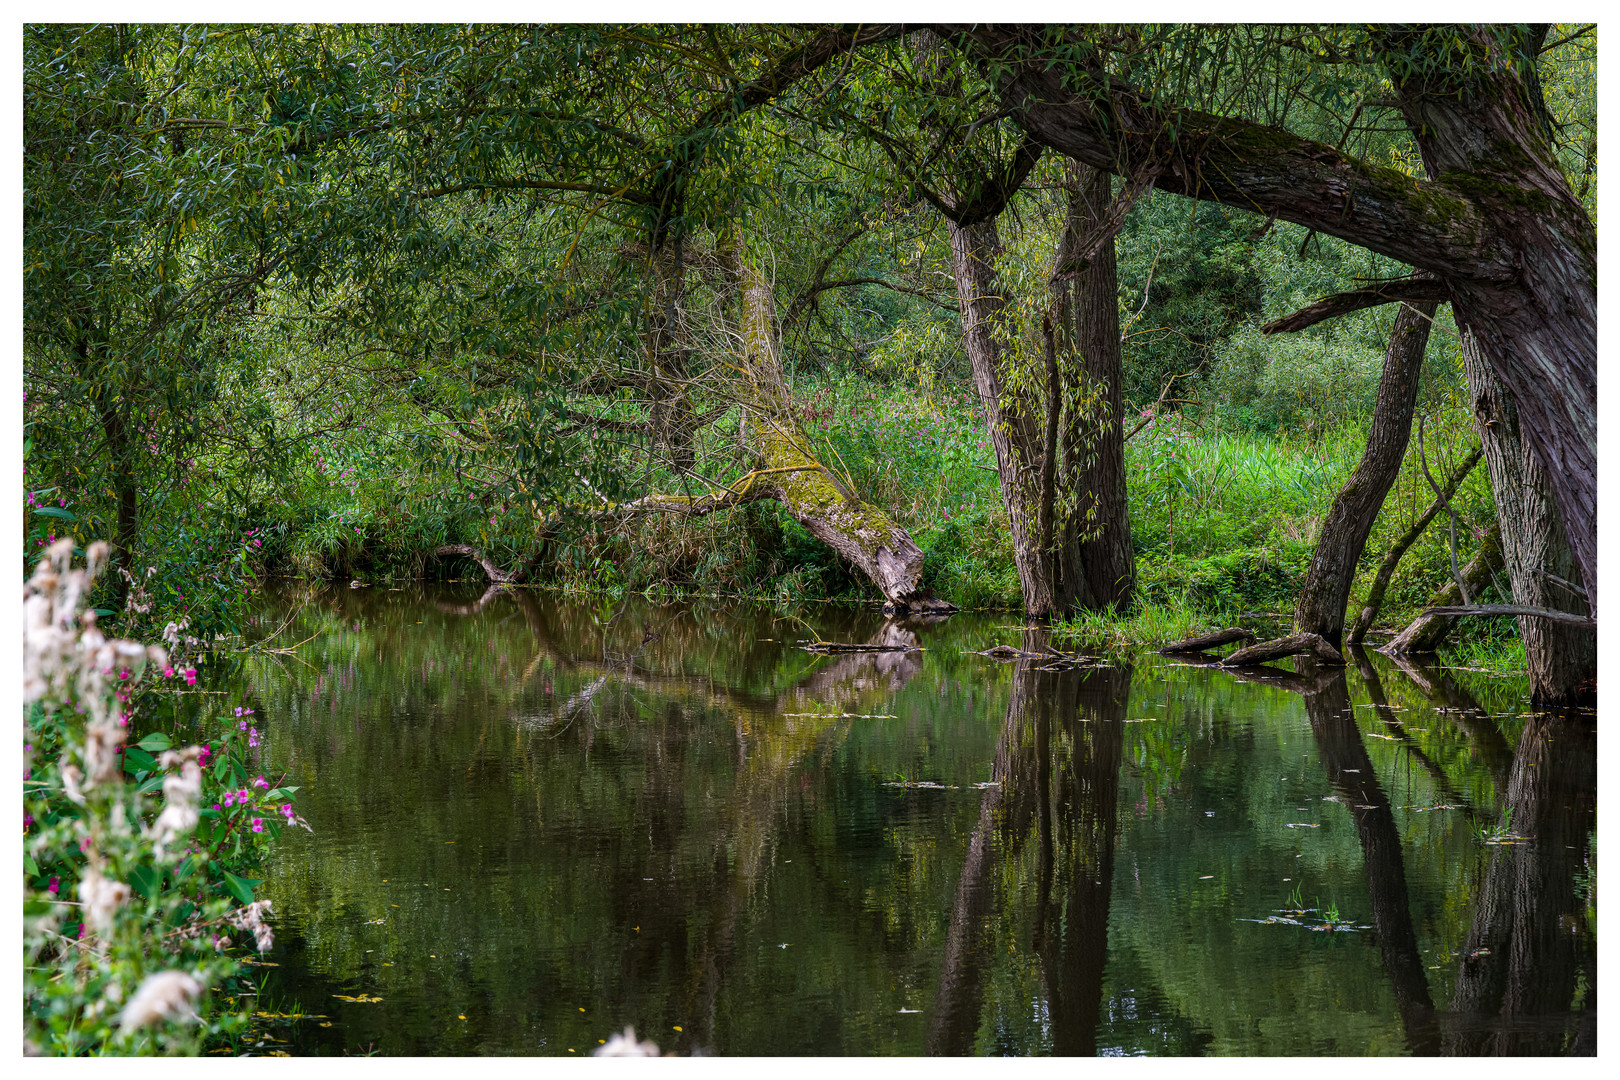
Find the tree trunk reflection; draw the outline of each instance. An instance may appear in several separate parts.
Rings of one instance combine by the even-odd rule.
[[[1015,859],[1032,832],[1038,845],[1034,941],[1045,990],[1054,1054],[1094,1055],[1107,945],[1107,924],[1113,872],[1118,781],[1123,744],[1122,732],[1131,674],[1128,667],[1083,671],[1045,671],[1041,660],[1020,660],[1015,667],[1011,694],[995,758],[992,786],[985,793],[953,905],[939,987],[929,1021],[926,1044],[929,1055],[972,1054],[983,1011],[985,986],[994,945],[993,916],[1001,901],[996,886],[998,861]],[[1023,651],[1038,652],[1048,644],[1044,630],[1026,630]]]

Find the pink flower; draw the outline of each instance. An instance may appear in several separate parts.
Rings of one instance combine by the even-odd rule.
[[[175,669],[171,666],[165,668],[163,674],[165,678],[171,678],[175,676]]]
[[[216,811],[218,811],[221,809],[221,805],[219,803],[215,803],[212,808]],[[227,804],[228,806],[228,799]]]
[[[255,834],[263,831],[263,820],[260,818],[254,818],[252,821],[252,830]]]
[[[236,795],[238,803],[245,805],[251,798],[251,794],[248,789],[241,789]]]
[[[47,891],[53,895],[58,894],[60,886],[60,878],[53,875],[50,879]]]
[[[242,716],[243,712],[243,708],[239,706],[234,709],[234,715],[238,717]]]
[[[233,805],[234,793],[227,792],[223,798],[223,803],[225,807],[229,807]]]
[[[295,814],[290,804],[283,804],[280,809],[284,816],[291,820]]]
[[[269,789],[269,785],[264,776],[261,775],[253,781],[253,786]]]
[[[195,685],[197,678],[197,673],[195,668],[186,668],[183,673],[187,685]]]

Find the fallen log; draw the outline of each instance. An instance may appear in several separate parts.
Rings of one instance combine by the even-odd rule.
[[[1295,655],[1311,655],[1323,663],[1341,666],[1345,664],[1343,657],[1333,646],[1317,633],[1299,633],[1250,646],[1235,652],[1222,660],[1222,667],[1248,667]]]
[[[1256,635],[1251,631],[1240,628],[1227,628],[1187,639],[1183,641],[1162,647],[1157,651],[1162,655],[1171,655],[1180,653],[1199,652],[1238,641],[1254,642]]]

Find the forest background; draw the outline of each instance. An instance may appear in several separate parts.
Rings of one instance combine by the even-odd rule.
[[[1028,31],[1029,42],[880,27],[31,26],[25,29],[24,572],[57,537],[115,543],[95,604],[108,624],[136,638],[182,618],[198,644],[238,640],[262,583],[286,574],[335,582],[469,575],[607,592],[740,595],[786,602],[895,599],[875,555],[827,538],[877,530],[915,547],[906,594],[1050,617],[1085,646],[1157,644],[1261,614],[1288,618],[1305,584],[1327,514],[1368,446],[1400,302],[1361,307],[1289,334],[1266,331],[1319,298],[1412,281],[1412,265],[1200,185],[1119,161],[1116,176],[1042,146],[1007,81],[1033,49],[1128,88],[1173,127],[1199,111],[1297,135],[1383,176],[1429,179],[1409,100],[1422,80],[1512,78],[1538,93],[1545,148],[1588,228],[1596,215],[1595,29],[1589,26],[1391,31],[1363,27],[1147,26]],[[1377,628],[1399,629],[1473,567],[1472,603],[1514,603],[1489,470],[1473,467],[1480,423],[1450,303],[1433,310],[1405,451],[1353,567],[1349,612],[1363,608],[1387,553],[1410,539],[1376,610]],[[1098,369],[1074,325],[1050,329],[1064,283],[1084,279],[1109,248],[1116,370]],[[1031,598],[1064,537],[1126,543],[1111,586]],[[1498,616],[1459,621],[1449,640],[1467,656],[1523,666],[1520,626]],[[987,335],[1001,398],[991,402],[975,370],[968,308],[994,288]],[[964,284],[962,246],[988,223],[993,286]],[[1067,269],[1058,264],[1086,207],[1100,223]],[[1116,502],[1099,485],[1113,430],[1121,469]],[[1020,422],[1044,459],[992,444]],[[1435,481],[1461,477],[1432,527]],[[826,524],[832,503],[875,517]]]

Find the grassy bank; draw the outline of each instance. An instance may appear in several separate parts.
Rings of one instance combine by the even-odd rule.
[[[1124,617],[1079,616],[1066,632],[1084,646],[1120,648],[1163,643],[1217,624],[1288,615],[1310,562],[1323,516],[1362,452],[1365,432],[1352,422],[1306,432],[1257,432],[1208,416],[1128,417],[1126,453],[1138,602]],[[845,473],[854,488],[908,529],[926,554],[925,585],[966,609],[1017,610],[1021,598],[994,461],[974,399],[964,386],[848,375],[799,379],[793,387],[800,426],[822,460]],[[330,441],[297,465],[296,498],[266,501],[232,518],[222,544],[248,561],[254,572],[340,580],[480,574],[470,563],[426,558],[440,543],[474,544],[510,566],[534,550],[535,513],[492,496],[463,476],[443,476],[412,462],[409,448],[357,435]],[[646,518],[606,530],[567,531],[547,543],[538,582],[559,587],[667,596],[719,594],[793,602],[872,599],[872,590],[774,503],[758,503],[701,519]],[[1377,625],[1396,629],[1417,613],[1450,570],[1443,518],[1406,554]],[[1367,545],[1350,606],[1357,611],[1377,562],[1432,498],[1413,449]],[[1460,514],[1457,559],[1466,561],[1492,511],[1485,471],[1477,468],[1452,501]],[[1516,633],[1508,620],[1472,620],[1457,647],[1496,666],[1512,665]],[[1428,425],[1430,468],[1447,475],[1471,441],[1457,412]],[[704,432],[706,460],[735,456],[735,413]],[[678,477],[656,474],[641,482],[655,490],[680,490]]]

